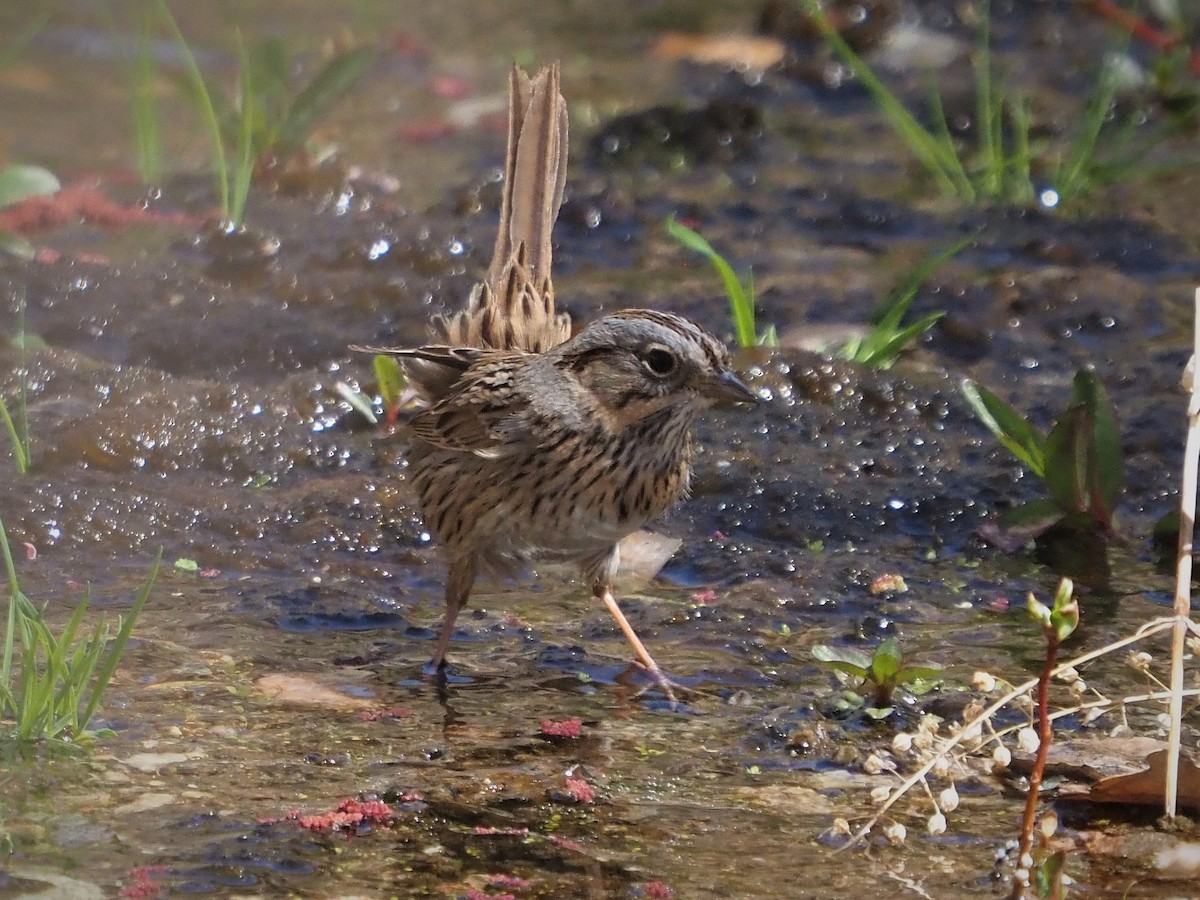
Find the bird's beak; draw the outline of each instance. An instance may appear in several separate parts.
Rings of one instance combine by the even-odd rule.
[[[758,396],[731,371],[725,370],[717,373],[701,385],[700,392],[709,399],[757,404],[759,400]]]

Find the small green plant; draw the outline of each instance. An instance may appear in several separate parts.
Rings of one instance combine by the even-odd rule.
[[[1040,203],[1049,208],[1078,199],[1096,188],[1128,176],[1138,162],[1171,132],[1161,131],[1135,143],[1134,136],[1143,116],[1136,110],[1117,123],[1111,113],[1119,81],[1111,53],[1103,63],[1078,127],[1062,151],[1031,144],[1031,115],[1028,99],[1008,88],[998,76],[991,56],[989,11],[986,4],[981,11],[979,35],[974,56],[976,141],[973,148],[963,147],[953,138],[938,89],[931,76],[927,106],[931,126],[925,126],[883,82],[840,36],[814,0],[800,0],[830,46],[868,92],[898,136],[944,194],[971,203],[986,201],[1020,204]],[[1107,135],[1105,153],[1101,153],[1101,134]]]
[[[778,346],[778,339],[773,324],[760,333],[756,330],[756,311],[752,273],[748,273],[744,284],[731,266],[701,235],[671,217],[666,222],[667,233],[686,248],[702,255],[709,261],[722,281],[729,302],[733,320],[735,337],[740,347],[763,346]]]
[[[865,706],[865,712],[874,718],[883,718],[891,713],[894,695],[897,689],[904,688],[913,693],[924,693],[941,674],[942,666],[931,663],[915,665],[906,663],[898,638],[892,637],[885,639],[870,655],[856,648],[815,645],[811,651],[821,665],[860,681],[858,691],[843,696],[847,706]],[[866,688],[866,697],[861,695]]]
[[[932,327],[945,313],[941,311],[930,312],[908,325],[901,325],[919,289],[939,267],[966,247],[975,237],[970,236],[923,260],[907,274],[903,281],[892,290],[880,311],[874,318],[874,324],[867,334],[849,339],[839,352],[840,357],[856,363],[881,368],[889,368],[909,344]]]
[[[1044,483],[1048,497],[1026,503],[1007,512],[1001,522],[1008,528],[1038,533],[1067,518],[1093,525],[1108,534],[1113,528],[1114,509],[1122,486],[1124,462],[1116,413],[1103,387],[1092,371],[1081,370],[1074,377],[1070,402],[1049,433],[1044,435],[1010,405],[971,380],[964,380],[960,389],[980,420],[1012,455]]]
[[[183,56],[186,73],[180,84],[199,115],[209,141],[223,218],[232,226],[241,225],[252,176],[275,171],[307,152],[312,132],[340,99],[365,75],[375,58],[374,50],[360,47],[337,53],[326,62],[306,84],[297,90],[293,82],[294,62],[280,38],[267,38],[248,47],[237,33],[239,69],[232,97],[204,76],[164,0],[157,0],[158,8]],[[150,140],[138,138],[139,145]]]
[[[395,424],[400,408],[400,399],[407,382],[400,365],[396,357],[384,354],[376,354],[373,358],[373,368],[384,409],[385,425],[390,427]]]
[[[1033,848],[1039,793],[1053,736],[1053,728],[1049,705],[1049,688],[1057,663],[1060,646],[1077,630],[1080,619],[1080,605],[1073,595],[1073,582],[1065,578],[1060,581],[1052,606],[1048,607],[1030,593],[1027,598],[1027,612],[1041,629],[1046,645],[1046,650],[1036,688],[1036,720],[1039,743],[1033,766],[1028,777],[1027,794],[1019,842],[1018,860],[1034,859],[1032,866],[1022,862],[1018,867],[1011,895],[1015,899],[1028,896],[1032,874],[1035,897],[1062,897],[1065,882],[1064,873],[1065,855],[1062,849],[1049,846],[1058,820],[1051,814],[1043,819],[1037,858],[1033,853]]]
[[[8,584],[8,610],[0,657],[0,740],[25,745],[40,741],[60,745],[76,744],[90,739],[89,724],[120,661],[136,621],[146,603],[158,571],[161,555],[160,549],[126,616],[118,618],[114,634],[107,621],[99,623],[89,637],[79,636],[91,595],[85,595],[57,637],[45,621],[44,608],[37,607],[21,590],[5,528],[0,521],[0,552],[3,556]]]

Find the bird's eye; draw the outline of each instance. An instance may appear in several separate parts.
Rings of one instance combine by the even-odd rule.
[[[660,347],[652,347],[645,352],[642,357],[644,366],[653,374],[657,376],[666,376],[671,374],[677,366],[677,358],[672,352]]]

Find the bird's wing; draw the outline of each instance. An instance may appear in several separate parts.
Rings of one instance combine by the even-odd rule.
[[[359,348],[369,352],[381,352],[402,357],[414,381],[420,378],[422,389],[436,382],[437,391],[424,390],[432,404],[412,418],[411,425],[416,436],[435,447],[491,458],[506,456],[522,445],[520,420],[530,406],[529,398],[517,388],[516,381],[519,373],[535,355],[518,351],[504,351],[437,346],[407,349]]]

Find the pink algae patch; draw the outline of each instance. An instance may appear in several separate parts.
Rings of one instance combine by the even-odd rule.
[[[341,802],[335,811],[316,815],[302,816],[298,819],[300,826],[313,831],[325,833],[336,831],[356,832],[361,825],[387,825],[395,820],[394,813],[388,804],[378,800],[361,801],[351,798]]]
[[[584,778],[566,778],[566,789],[571,798],[577,802],[582,803],[590,803],[594,801],[596,793],[594,788]]]
[[[154,880],[152,876],[166,869],[161,866],[143,866],[132,869],[129,873],[129,882],[122,887],[118,896],[130,900],[156,900],[165,894],[164,886]]]
[[[547,719],[542,719],[540,725],[540,733],[544,736],[574,739],[580,737],[582,733],[582,721],[576,717],[558,721]]]
[[[64,186],[54,194],[31,197],[0,211],[0,229],[22,234],[55,228],[80,221],[105,227],[115,228],[143,224],[167,224],[193,227],[201,222],[198,218],[179,212],[162,212],[148,209],[141,203],[125,204],[111,199],[102,193],[99,181],[91,180]]]
[[[642,891],[644,896],[653,900],[667,900],[675,895],[673,889],[660,880],[656,880],[642,884]]]

